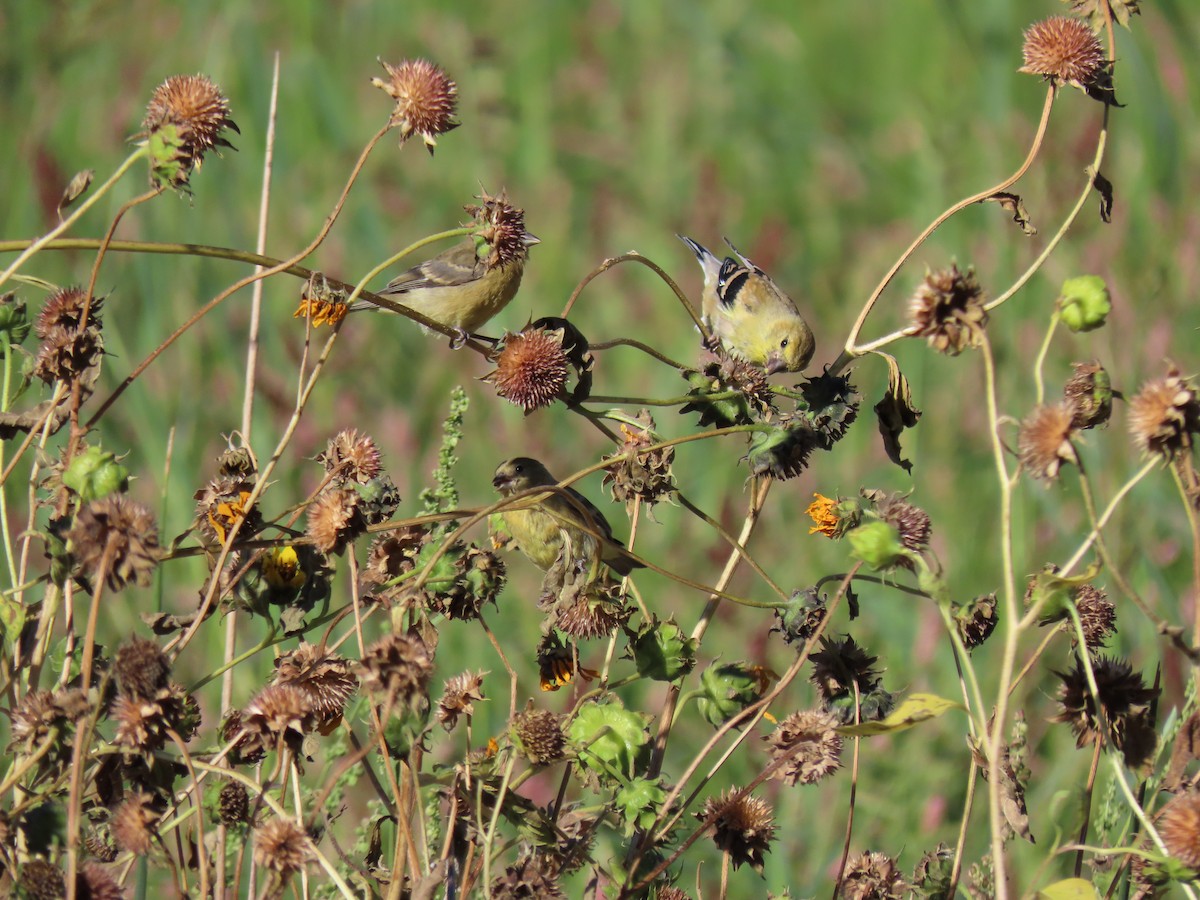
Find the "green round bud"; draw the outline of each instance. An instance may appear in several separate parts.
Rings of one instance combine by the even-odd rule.
[[[1102,327],[1111,309],[1111,299],[1103,278],[1093,275],[1087,275],[1068,279],[1064,281],[1058,303],[1061,321],[1073,332],[1086,332]]]
[[[115,455],[98,447],[89,447],[70,462],[63,474],[62,483],[77,494],[83,503],[89,503],[116,491],[126,491],[128,484],[128,470],[120,464]]]
[[[846,537],[850,542],[853,554],[874,570],[890,568],[909,556],[908,552],[901,542],[897,529],[889,522],[879,519],[862,523],[847,533]]]

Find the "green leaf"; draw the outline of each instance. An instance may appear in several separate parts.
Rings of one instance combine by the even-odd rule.
[[[882,720],[840,727],[835,730],[844,735],[861,737],[902,731],[912,727],[920,722],[940,716],[952,709],[965,709],[961,704],[932,694],[922,693],[914,693],[903,700],[900,705]]]

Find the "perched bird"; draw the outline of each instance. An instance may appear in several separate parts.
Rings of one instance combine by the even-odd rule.
[[[702,300],[702,319],[729,353],[765,368],[769,375],[781,371],[800,372],[808,365],[816,348],[812,331],[792,300],[767,275],[726,240],[736,259],[727,257],[722,261],[706,248],[688,237],[677,235],[692,251],[702,267],[705,279]]]
[[[521,501],[501,511],[503,523],[519,549],[542,570],[549,571],[561,555],[586,562],[596,557],[596,540],[590,532],[601,534],[600,559],[622,576],[644,565],[619,552],[624,545],[613,536],[611,528],[601,512],[581,494],[569,487],[564,490],[571,499],[556,491],[533,505],[523,508]],[[518,457],[502,462],[496,470],[492,483],[502,497],[508,497],[537,487],[558,485],[558,481],[540,461],[526,457]]]
[[[469,239],[410,269],[391,281],[378,294],[397,296],[399,302],[450,328],[467,335],[475,333],[514,298],[520,285],[529,247],[541,241],[523,228],[511,245],[507,259],[496,254],[487,243]]]

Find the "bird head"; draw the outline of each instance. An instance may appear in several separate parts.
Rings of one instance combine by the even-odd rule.
[[[815,343],[811,330],[803,320],[788,322],[776,329],[772,338],[776,346],[768,353],[765,369],[768,374],[774,374],[781,371],[794,372],[802,371],[809,364],[815,349]]]
[[[492,480],[493,487],[503,496],[508,496],[539,484],[555,484],[554,480],[544,466],[537,460],[526,457],[518,457],[503,462],[497,467]]]

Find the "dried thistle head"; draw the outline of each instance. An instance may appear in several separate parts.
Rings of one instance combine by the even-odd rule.
[[[289,683],[276,683],[268,686],[258,693],[241,712],[240,723],[247,735],[267,749],[273,749],[283,744],[295,753],[300,753],[305,735],[316,730],[317,724],[313,694],[303,687]]]
[[[406,705],[413,708],[426,699],[429,681],[433,670],[433,656],[428,646],[418,636],[407,634],[390,634],[371,645],[364,654],[360,663],[359,677],[365,690],[381,705]]]
[[[1065,384],[1063,392],[1065,401],[1072,412],[1072,427],[1078,429],[1088,429],[1107,423],[1111,415],[1114,392],[1108,372],[1098,362],[1072,363],[1074,372]]]
[[[93,860],[87,860],[82,863],[77,874],[76,891],[76,896],[90,900],[124,900],[125,890],[112,874],[103,866]]]
[[[169,682],[157,690],[153,696],[136,696],[125,693],[119,693],[109,708],[109,717],[115,725],[114,742],[127,752],[141,754],[147,757],[164,746],[170,738],[169,731],[174,731],[184,740],[190,740],[199,728],[201,718],[198,703],[179,683]]]
[[[117,591],[130,581],[142,587],[149,585],[160,555],[160,549],[155,518],[151,510],[122,494],[110,494],[88,504],[80,510],[67,536],[68,548],[81,573],[91,578],[102,575],[109,589]]]
[[[536,236],[526,230],[523,209],[514,206],[509,200],[506,191],[502,190],[495,197],[484,191],[476,198],[480,203],[467,205],[463,208],[473,219],[473,233],[476,241],[482,243],[487,251],[486,259],[477,248],[477,257],[484,260],[489,270],[516,262],[523,263],[530,247],[541,242]]]
[[[65,876],[60,868],[48,860],[40,858],[32,858],[23,863],[18,871],[17,884],[23,897],[27,897],[31,900],[54,900],[67,897]]]
[[[275,873],[283,883],[293,874],[301,870],[311,861],[313,853],[312,839],[302,825],[290,818],[274,817],[254,831],[254,859],[258,866]]]
[[[1108,728],[1104,737],[1122,752],[1130,768],[1137,768],[1154,749],[1155,734],[1150,714],[1152,704],[1159,693],[1157,689],[1146,687],[1141,678],[1127,661],[1108,657],[1096,657],[1091,661],[1100,703]],[[1069,724],[1076,737],[1078,747],[1082,747],[1101,739],[1101,725],[1083,666],[1077,658],[1072,671],[1055,673],[1062,681],[1058,698],[1060,710],[1052,720]]]
[[[1078,457],[1072,443],[1074,412],[1065,402],[1036,407],[1021,424],[1018,439],[1018,453],[1022,465],[1034,478],[1049,482],[1056,478],[1063,463],[1078,464]]]
[[[278,658],[273,683],[277,685],[290,684],[308,693],[311,703],[311,710],[318,720],[317,728],[322,733],[328,733],[341,719],[346,703],[356,690],[358,682],[352,671],[350,662],[317,646],[302,641],[297,648]]]
[[[1024,73],[1038,75],[1056,85],[1064,83],[1084,90],[1102,80],[1109,70],[1103,48],[1091,28],[1078,19],[1065,16],[1054,16],[1033,25],[1025,31],[1023,50],[1024,65],[1017,71]]]
[[[174,75],[162,83],[152,94],[142,126],[144,135],[150,142],[153,182],[171,188],[186,189],[192,172],[200,168],[205,154],[211,150],[219,154],[220,148],[233,148],[223,135],[226,129],[241,133],[230,117],[229,103],[220,90],[206,75]]]
[[[507,867],[503,874],[494,879],[489,888],[489,895],[496,900],[514,900],[540,897],[546,900],[563,900],[566,896],[558,882],[559,867],[542,853],[525,853],[512,865]]]
[[[554,609],[553,626],[569,637],[575,639],[592,639],[610,636],[628,621],[634,610],[626,603],[619,584],[609,579],[601,579],[587,584],[583,590],[576,592],[570,602],[562,602]]]
[[[713,840],[717,847],[728,854],[734,869],[746,864],[761,874],[764,862],[764,854],[769,851],[775,832],[771,808],[765,801],[731,788],[719,797],[708,799],[696,817],[713,825]]]
[[[137,856],[144,856],[149,853],[157,836],[154,827],[162,814],[156,808],[157,804],[155,799],[151,794],[135,790],[115,810],[109,820],[113,838],[118,847]]]
[[[330,554],[342,552],[348,544],[365,532],[366,524],[359,510],[360,495],[350,488],[333,487],[322,492],[308,507],[306,535],[320,552]]]
[[[873,851],[865,851],[848,860],[843,877],[843,895],[850,900],[902,900],[906,895],[907,886],[903,877],[894,860],[886,854]]]
[[[474,702],[485,700],[482,688],[483,678],[487,673],[481,671],[472,673],[468,671],[459,674],[446,681],[442,697],[439,701],[435,717],[447,732],[453,730],[460,716],[472,717],[474,713]]]
[[[436,145],[436,137],[457,127],[459,123],[454,120],[458,98],[457,86],[440,67],[425,59],[405,60],[395,66],[380,60],[388,76],[386,80],[376,77],[371,80],[372,85],[383,90],[396,101],[388,124],[399,129],[401,146],[413,135],[419,135],[432,156]]]
[[[52,312],[56,315],[39,317],[39,335],[42,340],[34,361],[33,376],[47,384],[80,382],[89,391],[98,376],[104,353],[104,341],[99,313],[102,298],[93,298],[92,305],[94,314],[90,311],[86,322],[70,324],[72,314],[81,314],[84,291],[69,288],[73,292]],[[69,324],[56,324],[56,317]]]
[[[677,489],[672,468],[675,453],[674,445],[653,450],[644,449],[658,443],[660,439],[654,431],[655,423],[648,410],[642,409],[636,418],[641,428],[631,428],[625,424],[621,424],[622,444],[616,451],[604,459],[614,461],[605,471],[603,482],[610,490],[614,500],[624,502],[630,510],[639,502],[651,508],[662,499],[671,497]]]
[[[316,461],[321,463],[332,480],[338,483],[355,482],[364,484],[381,474],[382,468],[380,452],[372,438],[354,429],[344,429],[329,441],[326,449],[317,455]]]
[[[955,623],[966,650],[971,650],[981,645],[991,636],[997,624],[997,600],[995,592],[974,598],[970,603],[955,607],[954,615]]]
[[[1075,606],[1080,617],[1085,644],[1089,650],[1095,651],[1102,647],[1109,637],[1117,631],[1115,624],[1115,606],[1108,598],[1105,591],[1090,584],[1085,584],[1077,588],[1074,595]]]
[[[771,776],[789,785],[817,783],[839,769],[842,737],[835,729],[839,723],[829,714],[821,710],[807,710],[793,713],[780,722],[772,733],[765,738],[770,747],[771,763],[778,764]]]
[[[949,355],[957,355],[965,349],[980,346],[989,316],[985,307],[986,297],[975,276],[973,268],[968,268],[965,274],[953,263],[950,268],[928,273],[910,301],[910,316],[912,323],[905,333],[912,336],[925,337],[932,348]]]
[[[79,285],[58,289],[47,298],[34,323],[33,330],[39,338],[45,339],[58,328],[74,331],[90,328],[99,329],[101,322],[100,316],[105,298],[101,296],[94,296],[88,305],[86,290]]]
[[[895,528],[901,543],[906,549],[919,554],[928,549],[932,530],[930,517],[924,510],[908,502],[904,496],[896,494],[877,494],[871,491],[871,498],[875,500],[876,513]]]
[[[154,697],[159,690],[167,685],[170,673],[170,663],[156,641],[135,635],[121,645],[116,654],[113,668],[119,692],[129,696],[143,698]]]
[[[524,710],[513,717],[510,727],[510,732],[515,743],[522,755],[534,765],[548,765],[565,759],[566,737],[559,717],[550,711],[535,709],[531,700]]]
[[[1166,377],[1147,381],[1129,402],[1128,428],[1138,447],[1146,453],[1160,455],[1170,460],[1191,448],[1193,434],[1200,432],[1200,400],[1190,382],[1181,376],[1177,367],[1170,363]]]
[[[494,357],[496,368],[481,379],[494,385],[498,395],[523,409],[526,414],[551,404],[563,395],[570,370],[570,361],[563,345],[563,331],[538,327],[514,333],[506,333]]]
[[[1158,823],[1158,829],[1169,854],[1192,870],[1200,870],[1200,793],[1189,791],[1174,797],[1164,810]]]
[[[250,812],[249,794],[247,789],[242,783],[234,781],[228,781],[221,787],[218,798],[218,818],[225,826],[230,826],[249,822]]]
[[[53,745],[47,752],[49,761],[56,761],[69,754],[74,722],[88,711],[86,697],[69,697],[67,692],[31,691],[22,696],[11,713],[10,749],[17,750],[26,755],[34,753],[51,738],[52,731],[58,733]]]

